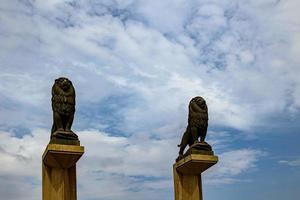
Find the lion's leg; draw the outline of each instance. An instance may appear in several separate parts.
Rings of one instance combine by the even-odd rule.
[[[51,131],[51,137],[52,135],[56,130],[57,129],[55,123],[55,115],[53,111],[53,123]]]
[[[207,126],[203,126],[205,127],[201,128],[200,132],[201,131],[200,137],[200,141],[203,142],[204,142],[206,137],[207,131]]]
[[[74,113],[73,113],[71,114],[70,114],[66,123],[65,130],[66,131],[71,131],[71,127],[74,119]]]
[[[63,126],[62,118],[60,114],[58,112],[54,112],[54,120],[55,126],[58,132],[59,131],[64,131]]]
[[[183,146],[181,146],[179,151],[179,155],[183,155],[185,147]]]
[[[193,142],[194,143],[198,142],[198,136],[199,138],[198,129],[197,127],[192,127],[190,128],[191,134],[191,135]]]
[[[190,135],[189,134],[188,128],[187,128],[183,135],[180,145],[177,145],[180,147],[179,154],[179,155],[183,155],[184,151],[184,150],[189,142]]]
[[[51,131],[51,137],[52,135],[56,130],[56,128],[55,123],[53,123]]]

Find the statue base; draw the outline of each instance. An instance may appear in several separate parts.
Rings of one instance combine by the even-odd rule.
[[[176,158],[176,162],[177,162],[182,159],[188,156],[189,155],[193,154],[210,155],[214,155],[214,153],[211,146],[206,142],[197,142],[195,143],[189,147],[189,148],[183,155],[179,155],[177,159]]]
[[[43,161],[42,168],[42,200],[77,200],[76,171],[76,164],[84,152],[84,146],[71,145],[49,144],[46,149],[42,157]]]
[[[51,133],[51,138],[49,143],[51,144],[55,144],[72,145],[80,145],[80,142],[77,135],[74,132],[70,131],[63,131],[57,130],[59,131],[55,131],[52,135]]]
[[[184,157],[191,154],[195,154],[210,155],[214,155],[214,151],[213,153],[212,148],[207,142],[197,142],[190,146],[190,147],[184,155]]]
[[[213,155],[190,154],[181,159],[173,165],[174,186],[175,200],[203,200],[202,189],[202,185],[201,174],[206,170],[218,162],[218,157]]]

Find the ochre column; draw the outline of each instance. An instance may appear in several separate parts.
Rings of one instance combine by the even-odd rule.
[[[203,200],[202,190],[202,186],[201,173],[218,162],[218,157],[213,155],[190,154],[177,162],[173,165],[174,185],[175,200]]]
[[[76,200],[77,196],[76,187],[77,189],[76,180],[76,164],[84,152],[84,146],[71,145],[53,144],[49,144],[46,149],[43,155],[42,174],[42,194],[42,200]]]

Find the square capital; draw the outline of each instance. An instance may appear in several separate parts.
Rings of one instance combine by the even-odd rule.
[[[218,157],[213,155],[207,155],[195,154],[191,154],[183,158],[177,162],[173,165],[174,169],[176,169],[179,173],[186,174],[195,175],[199,175],[206,170],[217,163],[218,161]]]
[[[69,168],[75,165],[76,163],[84,153],[84,146],[70,145],[52,144],[48,144],[43,154],[42,158],[44,163],[49,166],[51,167],[58,168]]]

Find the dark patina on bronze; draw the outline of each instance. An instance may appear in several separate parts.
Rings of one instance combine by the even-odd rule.
[[[56,79],[54,84],[52,88],[52,100],[53,120],[53,124],[52,128],[51,133],[50,143],[58,144],[75,145],[80,145],[78,137],[71,129],[74,117],[75,111],[75,90],[72,83],[69,79],[64,77],[59,77],[61,78]]]
[[[189,104],[188,126],[187,126],[186,130],[183,135],[181,142],[178,146],[179,147],[180,147],[178,159],[177,157],[176,161],[178,161],[186,156],[190,154],[196,154],[213,155],[212,147],[206,142],[205,141],[206,136],[207,132],[208,122],[208,109],[206,103],[206,102],[202,97],[198,96],[193,98],[192,98]],[[184,154],[184,149],[185,149],[187,145],[189,145],[189,149]],[[200,136],[200,140],[199,142],[199,138]]]

